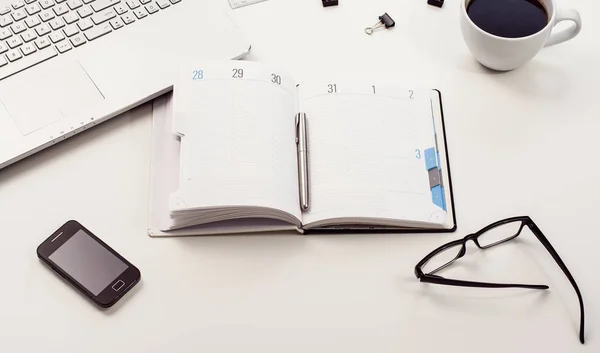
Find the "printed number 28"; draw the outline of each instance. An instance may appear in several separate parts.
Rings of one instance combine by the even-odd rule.
[[[417,159],[421,159],[421,153],[420,149],[416,149],[415,151],[415,155]]]
[[[203,78],[203,70],[194,70],[193,73],[193,80],[202,80]]]

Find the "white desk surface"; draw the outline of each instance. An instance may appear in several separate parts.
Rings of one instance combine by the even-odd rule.
[[[599,183],[600,75],[600,2],[588,0],[560,1],[578,8],[585,24],[579,38],[542,51],[535,60],[519,70],[498,75],[482,68],[469,55],[458,26],[459,0],[447,0],[442,10],[426,5],[426,1],[342,0],[340,6],[323,9],[319,0],[271,0],[234,11],[233,16],[252,39],[254,49],[249,59],[273,62],[287,68],[299,80],[318,76],[377,77],[440,88],[444,95],[447,131],[459,228],[455,234],[313,236],[275,235],[201,237],[178,239],[151,239],[146,234],[149,165],[150,105],[145,105],[0,172],[0,223],[3,243],[0,258],[0,352],[99,352],[438,352],[600,352],[600,281]],[[35,253],[36,246],[67,219],[77,219],[141,268],[144,281],[113,309],[101,312],[40,264]],[[551,285],[549,291],[452,288],[418,283],[413,273],[414,265],[433,248],[474,231],[494,221],[514,215],[529,215],[538,223],[571,270],[584,295],[587,315],[586,346],[578,343],[578,309],[576,297],[562,273],[529,232],[513,243],[483,252],[470,245],[468,255],[443,275],[476,280],[520,282]],[[368,36],[362,31],[386,11],[396,20],[396,28]]]

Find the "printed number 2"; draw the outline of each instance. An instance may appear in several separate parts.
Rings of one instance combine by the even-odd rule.
[[[413,90],[409,90],[409,99],[413,99],[414,97],[414,92]]]
[[[421,159],[421,153],[420,149],[416,149],[415,152],[416,157],[417,159]]]
[[[235,78],[243,78],[244,73],[243,69],[234,69],[232,70],[233,74],[232,77]]]
[[[194,70],[193,73],[193,80],[202,80],[203,78],[203,70]]]

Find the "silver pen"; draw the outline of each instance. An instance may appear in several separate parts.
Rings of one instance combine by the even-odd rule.
[[[297,150],[298,170],[298,174],[300,197],[300,205],[302,210],[305,211],[310,208],[309,175],[308,164],[308,151],[307,130],[306,113],[298,113],[296,116],[296,138]]]

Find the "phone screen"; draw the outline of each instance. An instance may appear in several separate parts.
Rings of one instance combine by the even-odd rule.
[[[49,259],[90,291],[93,295],[97,296],[129,267],[118,258],[91,237],[84,230],[79,230],[67,241],[49,256]]]

